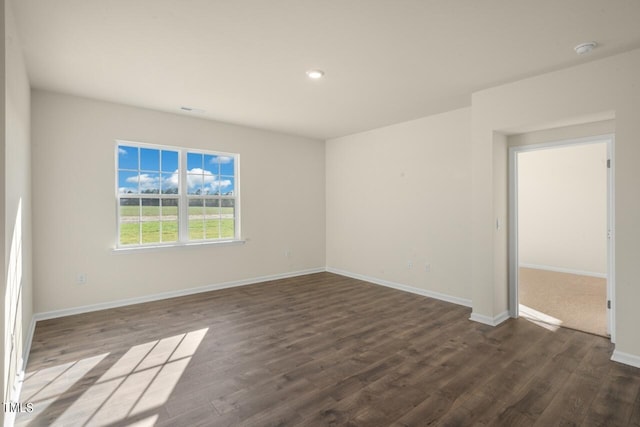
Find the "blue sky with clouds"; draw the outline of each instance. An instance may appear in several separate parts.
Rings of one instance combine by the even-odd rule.
[[[118,189],[120,193],[135,193],[146,191],[170,192],[178,188],[179,178],[179,155],[178,151],[156,149],[123,145],[118,145]],[[234,157],[217,155],[187,152],[187,182],[188,194],[229,194],[235,190],[235,179],[234,172],[235,166]]]

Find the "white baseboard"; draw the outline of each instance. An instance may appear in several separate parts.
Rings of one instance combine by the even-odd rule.
[[[525,263],[520,263],[519,267],[523,268],[527,268],[540,270],[544,270],[556,272],[572,274],[577,275],[587,276],[607,279],[607,273],[602,273],[580,270],[566,268],[553,266],[541,265]]]
[[[619,350],[614,350],[611,359],[613,361],[631,366],[638,368],[640,368],[640,356],[635,355],[618,351]]]
[[[471,300],[440,293],[397,283],[381,279],[337,269],[328,266],[325,271],[332,273],[352,278],[369,282],[375,284],[399,290],[448,302],[467,307],[471,307]]]
[[[113,301],[46,312],[38,313],[34,314],[34,319],[38,321],[108,309],[155,301],[223,289],[242,286],[250,285],[262,282],[288,278],[317,273],[326,271],[324,267],[308,269],[271,275],[220,283],[198,287],[166,292],[144,296]]]
[[[504,312],[499,314],[493,317],[488,316],[472,312],[470,318],[470,320],[481,323],[491,326],[497,326],[503,322],[510,318],[509,311]]]

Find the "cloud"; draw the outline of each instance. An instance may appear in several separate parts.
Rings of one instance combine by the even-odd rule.
[[[126,182],[134,184],[138,184],[139,182],[140,190],[141,191],[156,189],[159,189],[160,180],[159,176],[151,176],[148,174],[144,173],[135,176],[127,177]]]
[[[218,163],[221,164],[227,164],[232,162],[233,161],[233,157],[231,156],[224,156],[220,155],[222,156],[213,157],[209,162],[209,163],[214,164]]]
[[[164,183],[164,187],[168,188],[171,187],[178,187],[179,183],[179,173],[177,169],[176,169],[169,178],[165,179]]]
[[[210,171],[204,170],[201,168],[194,168],[187,171],[187,184],[189,188],[194,188],[194,187],[202,185],[204,180],[204,187],[215,181],[215,176]]]
[[[198,187],[202,185],[202,194],[213,194],[217,192],[223,192],[223,190],[233,185],[232,181],[228,179],[220,179],[218,176],[214,175],[209,171],[198,168],[189,169],[187,176],[187,184],[190,189]]]
[[[125,156],[129,153],[126,150],[120,147],[118,147],[118,154],[121,155]]]
[[[212,188],[214,184],[217,188],[224,188],[228,187],[232,185],[232,182],[229,180],[217,180],[212,184]]]

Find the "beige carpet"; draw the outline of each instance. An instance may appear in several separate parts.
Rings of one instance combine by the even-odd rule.
[[[526,268],[520,268],[518,289],[521,316],[529,318],[539,323],[552,327],[559,326],[575,329],[607,337],[606,279]]]

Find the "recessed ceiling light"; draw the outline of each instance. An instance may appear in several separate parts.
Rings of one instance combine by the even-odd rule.
[[[590,52],[597,46],[596,42],[590,41],[592,42],[588,42],[582,43],[574,47],[574,49],[578,55],[581,55],[586,54]]]
[[[312,69],[314,70],[308,70],[306,73],[309,78],[316,80],[321,79],[324,75],[325,74],[324,71],[316,69]]]

